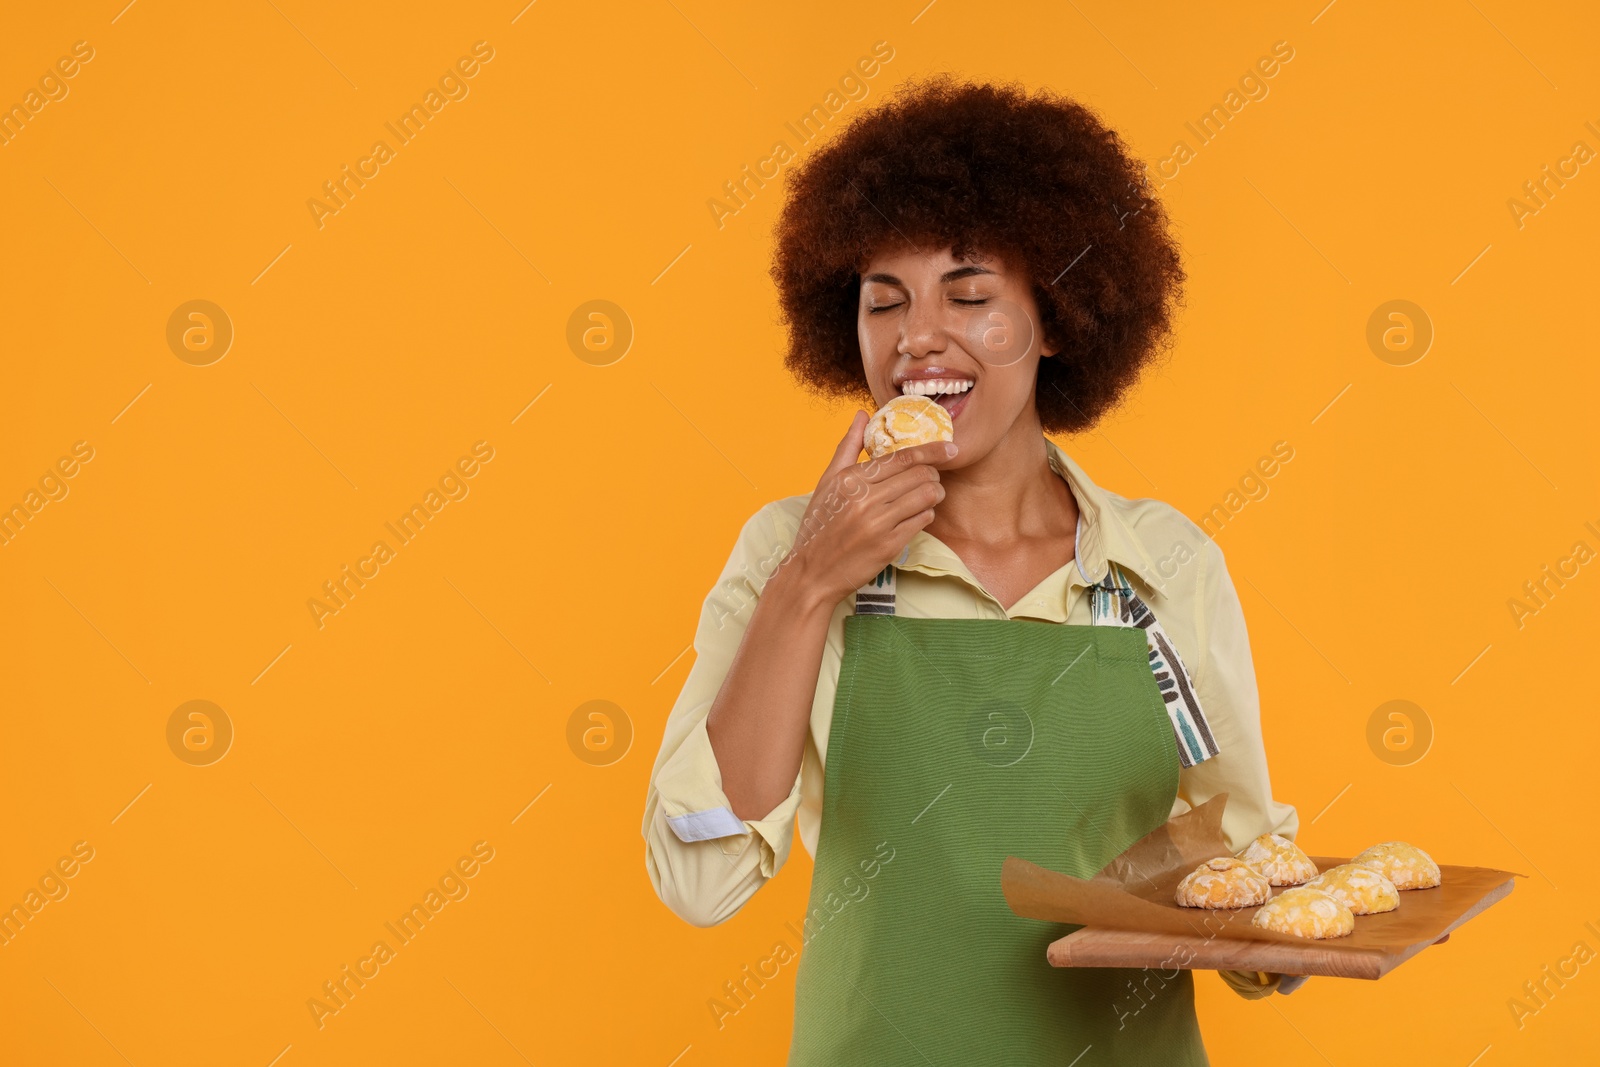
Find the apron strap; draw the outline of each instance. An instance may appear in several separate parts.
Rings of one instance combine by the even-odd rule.
[[[1201,707],[1191,676],[1174,646],[1151,611],[1135,593],[1120,569],[1110,563],[1105,577],[1091,589],[1091,625],[1116,625],[1143,629],[1147,637],[1149,661],[1173,728],[1182,767],[1190,767],[1220,753]]]
[[[859,615],[894,615],[896,596],[896,571],[893,564],[889,564],[873,578],[857,590],[855,595],[854,612]]]

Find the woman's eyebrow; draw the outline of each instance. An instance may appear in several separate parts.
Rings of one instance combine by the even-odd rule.
[[[968,265],[948,271],[940,277],[941,283],[947,283],[971,276],[982,274],[994,274],[994,271],[980,266]],[[902,281],[896,276],[881,272],[867,275],[863,278],[863,282],[874,282],[892,285],[903,285]]]

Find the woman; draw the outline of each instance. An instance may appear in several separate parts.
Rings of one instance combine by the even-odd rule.
[[[790,177],[773,270],[791,339],[786,363],[813,390],[878,407],[906,391],[933,395],[953,416],[954,444],[924,444],[859,464],[867,415],[859,410],[812,493],[768,503],[746,525],[700,619],[696,662],[667,722],[644,813],[648,869],[660,899],[696,926],[723,922],[785,864],[795,827],[816,861],[798,971],[792,1063],[1205,1064],[1189,972],[1050,968],[1044,949],[1067,928],[1015,916],[1000,894],[1000,864],[1009,854],[1085,878],[1170,816],[1227,791],[1224,833],[1234,851],[1266,831],[1294,837],[1297,812],[1272,798],[1245,622],[1219,548],[1193,523],[1161,501],[1125,498],[1100,488],[1045,432],[1086,431],[1119,399],[1163,346],[1184,278],[1177,250],[1133,156],[1089,110],[1053,94],[942,79],[916,86],[858,119]],[[1224,972],[1225,981],[1248,998],[1287,988],[1283,976]]]

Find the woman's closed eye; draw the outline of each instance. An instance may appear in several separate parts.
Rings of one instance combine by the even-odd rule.
[[[989,301],[989,297],[965,298],[953,298],[951,302],[964,307],[978,307],[986,305]],[[867,307],[868,314],[876,314],[902,306],[902,301],[879,305],[871,305]]]

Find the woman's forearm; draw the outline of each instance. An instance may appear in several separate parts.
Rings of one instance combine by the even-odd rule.
[[[787,563],[779,568],[762,590],[738,650],[706,719],[706,730],[720,770],[723,790],[737,817],[746,820],[761,820],[789,795],[800,768],[829,625],[837,601],[807,581],[801,567]]]

